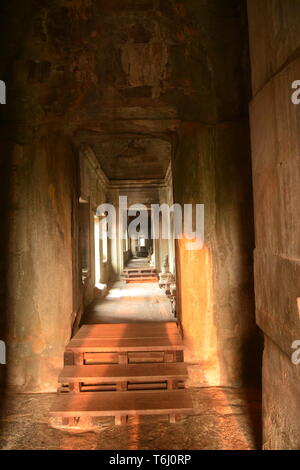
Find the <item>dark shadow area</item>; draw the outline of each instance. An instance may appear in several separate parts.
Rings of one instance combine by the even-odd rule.
[[[18,206],[14,202],[14,175],[14,154],[16,145],[22,141],[25,125],[21,121],[21,113],[18,119],[14,119],[14,111],[21,103],[16,104],[21,96],[21,91],[15,83],[15,63],[12,59],[10,47],[14,44],[14,52],[17,56],[20,52],[18,40],[22,35],[26,36],[29,23],[26,18],[30,14],[33,4],[31,0],[25,3],[18,0],[0,2],[0,79],[4,81],[6,86],[6,104],[0,104],[0,224],[0,304],[1,308],[0,319],[0,339],[6,343],[6,365],[0,365],[0,391],[2,395],[0,402],[0,415],[5,410],[7,398],[7,381],[9,362],[9,344],[7,340],[9,324],[9,317],[11,306],[9,296],[15,291],[15,287],[9,284],[8,278],[11,259],[11,238],[12,225],[16,223],[15,219]],[[16,28],[16,11],[20,20]]]
[[[252,428],[257,449],[262,449],[262,368],[263,340],[263,336],[257,326],[252,338],[248,338],[248,340],[243,343],[243,349],[242,353],[243,357],[243,372],[247,412],[249,417],[249,423]],[[253,403],[255,403],[255,407],[253,411]]]
[[[7,336],[8,320],[7,316],[9,311],[8,300],[8,284],[9,254],[9,247],[10,219],[9,215],[10,205],[9,201],[11,189],[11,174],[12,170],[10,157],[9,144],[2,144],[0,150],[1,157],[0,164],[0,196],[1,200],[0,211],[0,249],[1,253],[0,266],[0,300],[1,304],[0,327],[0,339],[6,343],[6,361],[7,359],[7,345],[6,340]],[[7,369],[7,365],[0,365],[0,390],[1,394],[4,394],[6,389]],[[5,407],[5,394],[0,401],[0,415]]]

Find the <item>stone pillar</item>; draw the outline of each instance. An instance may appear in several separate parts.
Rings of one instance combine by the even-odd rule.
[[[10,261],[7,273],[8,297],[7,309],[5,313],[7,317],[7,376],[9,388],[19,392],[54,392],[57,387],[57,378],[63,363],[64,347],[70,337],[73,318],[73,283],[72,248],[77,242],[72,236],[74,228],[71,213],[76,211],[75,158],[68,140],[58,132],[48,129],[30,142],[14,144],[8,156],[12,165],[10,211],[10,224],[7,228],[11,237],[8,249]]]
[[[212,126],[195,123],[183,124],[180,130],[174,168],[174,201],[180,204],[205,204],[205,231],[204,246],[202,250],[188,251],[186,239],[177,240],[176,249],[178,300],[178,314],[184,331],[185,353],[186,360],[196,365],[190,369],[190,376],[194,384],[202,386],[210,385],[237,386],[244,382],[248,381],[255,368],[258,372],[259,365],[253,352],[257,337],[254,315],[252,283],[252,259],[253,241],[251,227],[252,214],[251,167],[248,128],[247,120],[237,120],[229,123]]]

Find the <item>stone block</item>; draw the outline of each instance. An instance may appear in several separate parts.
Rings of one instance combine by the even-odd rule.
[[[256,249],[255,252],[255,283],[256,315],[258,324],[265,334],[273,340],[287,355],[291,355],[291,346],[294,341],[300,339],[300,321],[298,304],[298,300],[300,296],[300,261],[279,256]]]
[[[292,363],[290,357],[283,353],[276,345],[276,344],[266,336],[263,360],[263,448],[266,450],[298,450],[300,447],[300,430],[299,426],[300,418],[300,365],[297,366]]]
[[[252,77],[253,90],[254,96],[264,86],[271,77],[279,71],[298,50],[300,46],[299,26],[300,8],[300,4],[298,0],[290,0],[286,1],[278,0],[248,0],[248,10]]]
[[[271,81],[264,88],[252,101],[250,119],[251,123],[254,199],[256,238],[256,243],[258,247],[264,246],[268,251],[275,253],[284,253],[288,256],[294,258],[300,258],[300,240],[298,235],[300,230],[300,221],[299,200],[297,192],[286,188],[297,188],[300,184],[300,167],[299,108],[291,102],[292,89],[291,85],[295,78],[300,76],[300,59],[297,59]]]

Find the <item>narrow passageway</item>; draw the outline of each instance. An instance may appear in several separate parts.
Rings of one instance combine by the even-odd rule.
[[[104,299],[96,300],[89,306],[85,315],[83,316],[82,323],[118,323],[141,322],[169,322],[176,321],[172,310],[170,301],[163,290],[160,289],[157,282],[150,282],[132,281],[128,283],[124,280],[113,282],[107,294]],[[146,268],[150,265],[147,261],[140,259],[132,259],[125,267],[134,269],[139,268]]]
[[[170,308],[170,300],[158,286],[158,282],[147,282],[131,281],[127,274],[133,269],[135,278],[138,272],[142,275],[149,267],[149,260],[133,258],[125,266],[123,280],[113,284],[104,300],[93,302],[83,319],[81,328],[67,347],[68,354],[74,355],[72,366],[65,366],[60,376],[60,383],[68,383],[71,391],[81,392],[70,398],[68,393],[59,394],[51,408],[52,426],[59,431],[83,430],[101,438],[101,446],[106,446],[105,433],[110,427],[106,414],[114,414],[115,424],[126,426],[126,433],[111,430],[109,448],[136,449],[184,449],[207,448],[232,448],[249,450],[259,447],[260,398],[256,390],[236,390],[228,388],[185,389],[188,378],[188,364],[184,362],[184,352],[181,336]],[[56,417],[66,416],[63,421],[69,428],[63,428]],[[69,436],[65,445],[73,446],[74,437]],[[167,419],[159,416],[168,413],[171,424],[167,424]],[[205,433],[213,431],[214,437],[207,438]],[[176,425],[176,432],[173,436],[173,429],[167,427]],[[93,421],[85,419],[86,414],[93,417]],[[75,422],[71,416],[82,416]],[[179,446],[178,432],[181,436]]]
[[[14,448],[159,449],[295,449],[300,447],[300,393],[297,346],[300,334],[299,108],[300,1],[292,0],[59,0],[52,2],[1,1],[0,10],[1,85],[5,84],[7,103],[0,106],[1,189],[1,232],[0,293],[3,304],[0,317],[0,391],[6,395],[0,402],[1,448]]]
[[[184,410],[184,382],[188,377],[188,364],[182,362],[183,356],[176,354],[175,362],[164,363],[164,355],[160,358],[147,347],[149,340],[156,339],[156,345],[166,337],[169,341],[179,338],[175,319],[171,311],[169,299],[156,283],[127,283],[123,280],[114,283],[104,299],[93,302],[83,318],[82,326],[68,346],[76,349],[77,365],[65,366],[59,377],[60,383],[69,382],[73,396],[65,392],[56,397],[52,394],[28,395],[20,397],[17,402],[9,397],[5,413],[0,419],[0,445],[2,449],[103,450],[109,449],[130,450],[192,450],[196,449],[251,450],[260,448],[261,443],[260,430],[261,408],[260,397],[256,389],[250,390],[219,387],[189,387],[189,393],[192,400],[193,412],[188,416]],[[132,415],[127,411],[129,417],[100,416],[114,407],[126,409],[125,393],[131,400],[130,406],[140,410]],[[141,337],[143,354],[134,358],[134,352],[128,353],[129,361],[123,364],[123,344],[132,344]],[[122,360],[104,357],[113,363],[104,363],[99,355],[106,343],[116,343],[116,352]],[[181,407],[181,414],[171,425],[161,409],[171,409],[175,406]],[[145,392],[153,399],[152,411],[144,413]],[[86,412],[77,422],[70,419],[74,409]],[[133,268],[146,266],[145,261],[133,260],[126,265]],[[82,366],[78,362],[78,351],[94,351],[84,353]],[[53,409],[64,409],[65,417],[61,422],[61,412],[53,414]],[[74,386],[79,377],[81,382],[78,391]],[[86,344],[81,350],[77,348],[81,342]],[[176,392],[180,398],[176,404]],[[93,420],[88,415],[93,411]],[[52,417],[48,419],[49,410]]]
[[[94,301],[88,310],[88,312],[83,318],[83,323],[105,323],[163,321],[175,321],[174,317],[171,310],[171,305],[169,300],[156,284],[137,283],[133,284],[125,284],[123,280],[113,283],[105,299]]]
[[[1,426],[0,445],[2,449],[126,449],[130,450],[145,449],[161,450],[166,449],[221,449],[252,450],[260,447],[260,398],[256,389],[250,390],[216,387],[197,388],[189,387],[189,393],[192,400],[193,411],[190,417],[185,409],[184,383],[188,378],[188,365],[183,362],[183,356],[176,354],[171,363],[165,362],[163,347],[151,352],[153,339],[155,345],[163,344],[164,338],[171,344],[181,344],[180,337],[169,299],[156,282],[126,282],[126,278],[114,282],[103,299],[92,302],[83,318],[81,327],[69,345],[69,353],[72,349],[77,359],[75,365],[66,365],[60,375],[59,381],[68,383],[73,395],[64,392],[56,397],[50,394],[22,396],[18,401],[8,399],[6,412],[0,419]],[[137,258],[129,261],[124,269],[144,269],[149,267],[149,260]],[[178,406],[183,414],[177,417],[176,424],[170,424],[165,416],[159,415]],[[129,415],[111,417],[102,415],[110,412],[114,407]],[[152,401],[152,410],[144,414],[145,392]],[[86,412],[78,421],[70,420],[75,408],[78,413]],[[99,356],[106,350],[116,351],[116,355],[104,353],[106,363]],[[132,416],[126,406],[140,410]],[[124,351],[129,350],[128,357],[124,364]],[[66,417],[61,421],[62,412],[56,412],[62,409]],[[45,418],[51,410],[50,422]],[[65,355],[65,364],[70,360]],[[176,393],[180,399],[176,404]],[[138,341],[142,347],[135,346]],[[77,379],[79,388],[75,387]]]

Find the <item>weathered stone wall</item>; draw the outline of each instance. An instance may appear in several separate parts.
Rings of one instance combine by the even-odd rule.
[[[57,36],[49,33],[52,26],[44,24],[46,3],[42,7],[35,1],[22,2],[15,0],[1,3],[1,54],[0,73],[7,85],[7,105],[1,107],[1,124],[0,129],[2,178],[5,183],[5,200],[3,248],[5,255],[1,260],[1,271],[5,280],[3,292],[4,307],[1,311],[1,337],[7,341],[8,357],[5,369],[7,385],[14,391],[31,392],[54,391],[57,387],[57,376],[62,366],[64,348],[71,335],[71,329],[77,315],[82,311],[81,274],[78,259],[78,227],[79,173],[78,156],[73,145],[67,122],[64,118],[72,99],[67,91],[71,80],[65,82],[62,78],[66,51],[57,47]]]
[[[259,359],[257,335],[254,313],[252,277],[252,255],[253,245],[251,189],[251,175],[249,145],[248,122],[246,118],[230,123],[225,123],[212,126],[195,123],[183,124],[179,136],[179,143],[175,158],[174,180],[175,184],[175,201],[182,203],[201,203],[205,205],[205,239],[204,248],[200,251],[188,251],[183,240],[177,244],[179,281],[180,285],[180,316],[183,327],[186,350],[186,360],[197,365],[190,368],[191,384],[237,386],[259,375]]]
[[[73,300],[73,251],[72,238],[75,234],[72,219],[72,215],[76,207],[76,195],[75,191],[76,171],[75,157],[69,141],[57,131],[38,133],[32,142],[11,144],[11,150],[6,155],[12,165],[10,187],[12,197],[10,201],[9,218],[7,229],[10,236],[8,248],[9,263],[6,267],[7,281],[7,303],[5,312],[6,322],[6,340],[8,349],[7,370],[8,385],[16,391],[39,391],[54,390],[57,384],[57,375],[61,367],[64,347],[71,334],[71,327],[77,312]]]
[[[259,376],[259,343],[254,314],[252,259],[253,240],[253,225],[250,148],[247,106],[250,94],[249,87],[249,63],[246,19],[244,2],[222,2],[214,1],[207,4],[200,2],[184,2],[193,20],[190,25],[187,52],[188,61],[180,74],[192,76],[194,92],[193,115],[181,115],[188,122],[181,124],[175,143],[175,153],[173,166],[175,202],[205,204],[205,240],[204,249],[200,251],[187,251],[183,240],[177,244],[177,270],[179,274],[179,314],[182,322],[186,348],[186,358],[196,365],[190,368],[191,383],[203,385],[218,385],[235,386]]]
[[[299,137],[299,107],[291,103],[292,81],[300,79],[300,38],[299,34],[300,6],[298,0],[267,0],[263,2],[256,0],[249,0],[248,4],[253,98],[250,109],[255,223],[255,281],[256,315],[258,324],[265,334],[265,345],[263,365],[263,437],[265,449],[299,449],[300,441],[299,429],[300,415],[300,401],[299,366],[292,365],[291,358],[293,341],[300,339],[299,309],[297,305],[300,289],[299,273],[300,267],[300,244],[299,189],[300,184]]]

